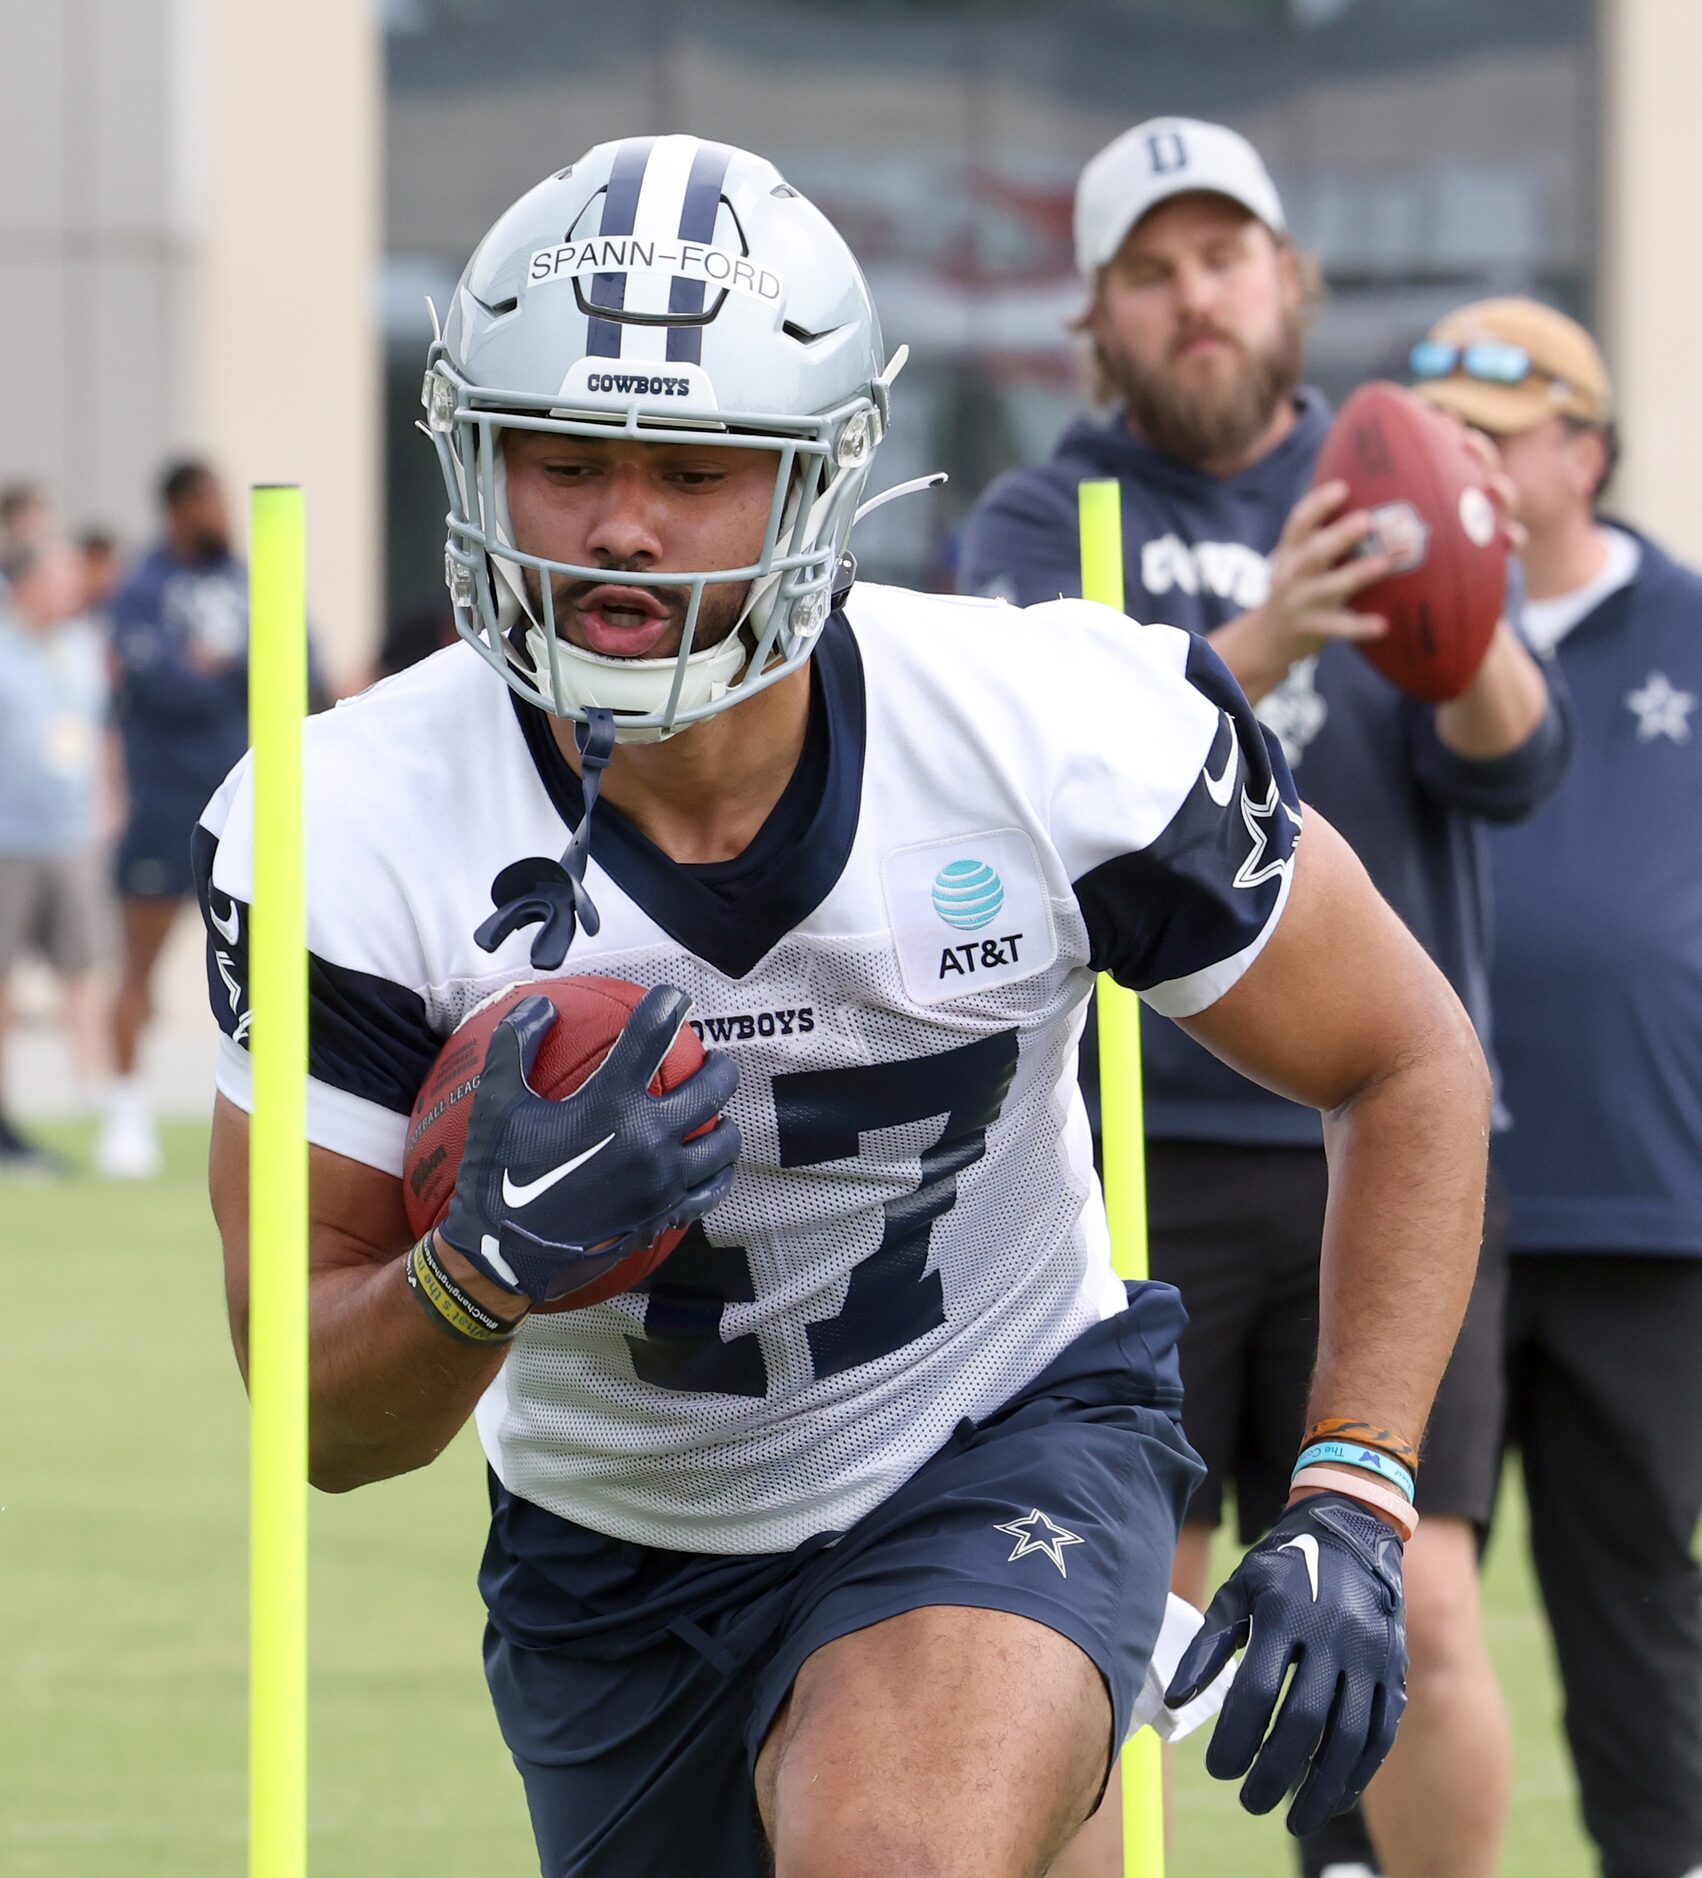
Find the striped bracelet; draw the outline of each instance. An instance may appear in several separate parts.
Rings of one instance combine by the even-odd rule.
[[[1378,1480],[1356,1469],[1319,1464],[1303,1468],[1294,1477],[1291,1489],[1315,1489],[1342,1494],[1384,1515],[1395,1527],[1404,1541],[1410,1541],[1417,1529],[1419,1517],[1411,1501]]]
[[[1415,1497],[1415,1480],[1412,1472],[1388,1454],[1356,1442],[1337,1440],[1319,1440],[1304,1448],[1295,1463],[1295,1474],[1313,1464],[1340,1464],[1360,1469],[1379,1476],[1400,1491],[1409,1502]]]
[[[437,1327],[463,1343],[484,1346],[512,1341],[527,1313],[509,1321],[498,1317],[455,1281],[434,1253],[429,1232],[414,1245],[408,1257],[406,1271],[408,1285],[424,1311]]]
[[[1314,1422],[1305,1435],[1300,1447],[1305,1448],[1320,1440],[1338,1439],[1381,1450],[1416,1473],[1419,1461],[1418,1449],[1391,1431],[1360,1419],[1339,1417],[1326,1417]]]

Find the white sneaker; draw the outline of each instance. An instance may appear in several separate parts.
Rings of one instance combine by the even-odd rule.
[[[161,1171],[162,1155],[151,1116],[144,1107],[122,1102],[108,1109],[95,1147],[94,1166],[102,1177],[118,1180],[149,1180],[157,1177]]]

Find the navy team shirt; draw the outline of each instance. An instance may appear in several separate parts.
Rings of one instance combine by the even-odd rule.
[[[1302,795],[1342,832],[1375,883],[1450,980],[1489,1051],[1489,885],[1482,823],[1525,818],[1555,789],[1569,759],[1570,727],[1552,692],[1548,714],[1523,746],[1492,762],[1467,761],[1447,749],[1436,732],[1434,708],[1404,696],[1350,645],[1333,644],[1297,664],[1256,710],[1282,744]],[[1282,442],[1238,476],[1219,477],[1162,456],[1131,433],[1122,417],[1072,423],[1047,462],[1010,471],[985,491],[966,523],[959,581],[964,592],[1001,595],[1020,604],[1080,593],[1077,485],[1087,479],[1121,482],[1127,613],[1144,622],[1166,622],[1205,635],[1263,601],[1269,589],[1269,559],[1290,511],[1308,488],[1332,414],[1322,394],[1306,388],[1296,397],[1296,423]],[[1316,1112],[1272,1094],[1223,1065],[1171,1023],[1143,1011],[1146,1125],[1150,1137],[1260,1145],[1318,1145],[1322,1126]]]
[[[122,740],[130,800],[172,813],[182,822],[185,842],[199,812],[247,747],[247,572],[242,562],[228,555],[186,562],[162,544],[143,556],[113,599],[111,614],[116,685],[115,718]]]
[[[1495,1149],[1512,1203],[1510,1243],[1514,1251],[1590,1251],[1702,1256],[1702,635],[1702,579],[1641,536],[1636,574],[1573,627],[1556,650],[1577,723],[1574,765],[1552,800],[1525,827],[1497,832],[1490,844],[1499,927],[1493,986],[1502,1059],[1515,1124]]]

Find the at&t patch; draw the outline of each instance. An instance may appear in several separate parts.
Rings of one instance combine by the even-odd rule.
[[[1049,900],[1032,843],[1022,830],[1007,828],[971,832],[892,851],[882,863],[883,891],[907,992],[918,1005],[935,1004],[1023,979],[1052,965],[1058,951]]]

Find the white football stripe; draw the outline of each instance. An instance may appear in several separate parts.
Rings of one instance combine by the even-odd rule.
[[[632,235],[638,240],[666,245],[676,241],[692,166],[701,142],[691,135],[671,134],[657,138],[647,163],[634,217]],[[627,273],[623,308],[630,313],[661,314],[668,312],[673,277],[669,271],[654,269]],[[666,327],[622,324],[621,358],[623,362],[666,362],[667,351]]]

